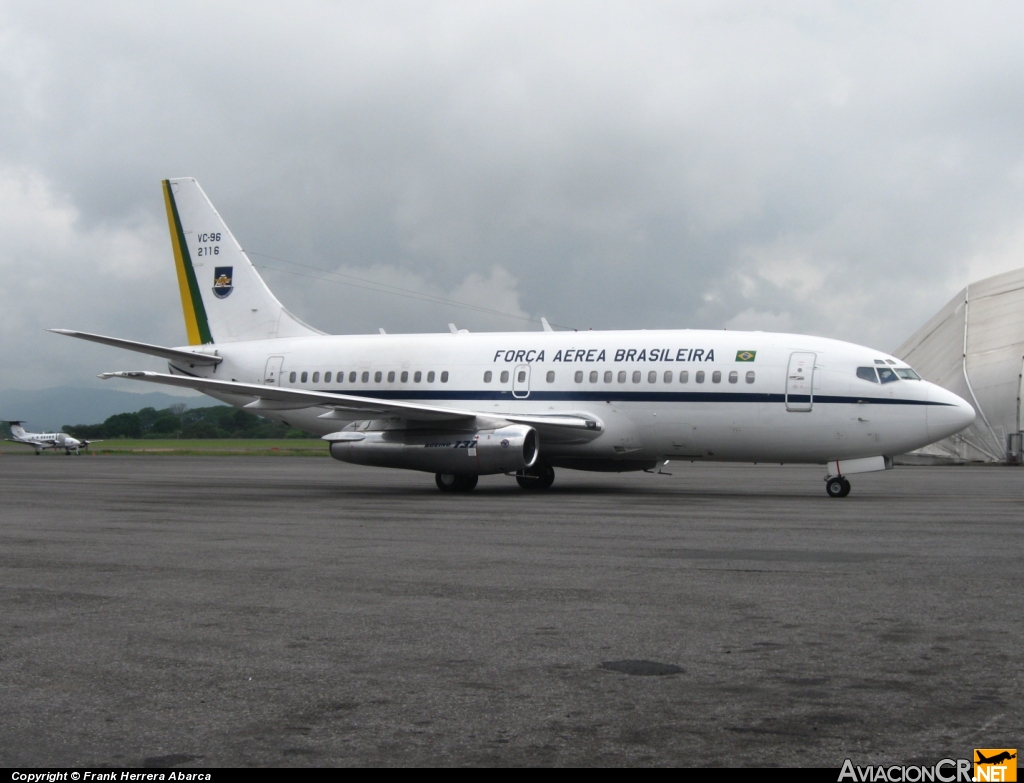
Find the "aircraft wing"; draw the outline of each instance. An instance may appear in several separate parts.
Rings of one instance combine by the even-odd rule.
[[[13,438],[5,438],[6,441],[31,446],[35,448],[52,448],[56,443],[54,439],[36,441]]]
[[[470,411],[371,398],[260,385],[141,371],[103,373],[99,377],[104,379],[117,377],[194,389],[200,391],[256,398],[245,409],[258,413],[259,411],[299,409],[311,407],[329,407],[339,411],[348,411],[381,416],[393,416],[424,421],[464,420],[475,419],[479,414]]]
[[[140,342],[65,329],[48,329],[50,332],[155,356],[174,361],[183,362],[193,366],[206,366],[219,364],[224,358],[211,353],[164,347]]]
[[[600,430],[600,423],[594,419],[575,415],[510,415],[480,412],[392,400],[285,388],[281,387],[144,371],[105,372],[98,377],[105,379],[116,377],[194,389],[198,391],[255,398],[243,408],[252,412],[292,410],[314,407],[332,408],[323,418],[352,419],[356,417],[347,414],[358,414],[366,416],[395,417],[416,421],[466,421],[477,420],[498,425],[507,422],[527,424],[532,426],[575,429]]]

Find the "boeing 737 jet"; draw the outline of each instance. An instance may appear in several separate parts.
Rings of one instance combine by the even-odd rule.
[[[125,371],[100,375],[195,389],[235,406],[324,437],[334,458],[351,463],[430,472],[442,491],[471,491],[480,475],[508,474],[528,491],[550,488],[557,468],[613,472],[648,470],[667,460],[825,464],[827,494],[840,498],[850,493],[849,475],[890,468],[893,457],[952,435],[973,422],[975,411],[963,398],[923,380],[903,362],[883,352],[842,341],[795,334],[694,330],[554,332],[479,333],[327,335],[297,319],[274,297],[194,178],[164,180],[163,191],[189,346],[167,347],[63,329],[54,332],[167,359],[169,372]]]
[[[55,433],[27,433],[21,425],[25,422],[17,421],[10,421],[12,437],[5,440],[34,447],[37,455],[44,449],[64,449],[69,456],[73,451],[78,456],[80,448],[87,448],[90,444],[98,441],[79,440],[63,432]]]

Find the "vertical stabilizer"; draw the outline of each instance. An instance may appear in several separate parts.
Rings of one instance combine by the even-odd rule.
[[[286,310],[270,291],[194,178],[164,180],[163,187],[173,250],[189,345],[323,334],[302,322]]]

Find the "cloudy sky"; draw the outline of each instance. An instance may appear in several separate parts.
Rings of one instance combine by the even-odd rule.
[[[160,362],[47,334],[44,327],[61,326],[167,344],[185,342],[159,182],[167,176],[195,176],[282,301],[301,318],[329,332],[446,331],[448,321],[469,329],[539,329],[529,318],[580,328],[720,328],[801,331],[893,349],[968,281],[1024,265],[1024,10],[1020,3],[736,3],[514,2],[189,3],[0,3],[0,389],[92,384],[99,370],[161,367]],[[519,316],[506,317],[408,296],[413,292]]]

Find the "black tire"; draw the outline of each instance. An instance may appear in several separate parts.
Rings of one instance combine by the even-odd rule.
[[[542,465],[531,468],[517,473],[516,478],[517,482],[522,489],[530,491],[536,491],[545,490],[551,487],[555,478],[555,472],[550,466]]]
[[[845,496],[849,491],[849,483],[845,481],[842,477],[834,477],[826,480],[826,491],[829,496],[835,498],[840,498]]]
[[[457,491],[458,477],[456,474],[446,473],[437,473],[435,476],[435,482],[439,490],[443,492],[452,492]]]
[[[476,486],[478,482],[478,476],[475,474],[465,474],[437,473],[435,476],[435,482],[438,488],[443,492],[468,492],[473,490]]]

